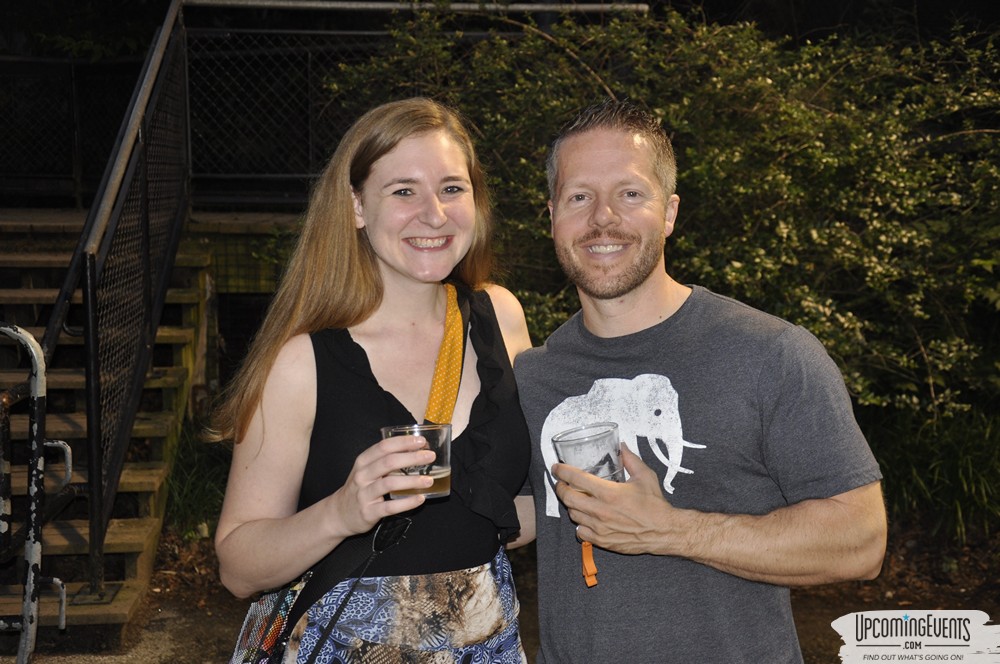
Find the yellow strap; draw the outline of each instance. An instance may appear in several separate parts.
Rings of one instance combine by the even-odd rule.
[[[424,420],[438,424],[443,424],[451,422],[460,384],[464,358],[464,327],[458,303],[456,288],[450,284],[445,285],[447,299],[444,336],[439,351]]]

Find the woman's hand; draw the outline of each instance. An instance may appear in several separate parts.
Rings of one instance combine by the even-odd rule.
[[[392,474],[406,467],[431,464],[436,455],[426,448],[427,444],[424,438],[419,436],[393,436],[373,445],[357,457],[345,484],[328,499],[340,520],[348,530],[344,537],[369,532],[383,517],[412,510],[422,505],[426,498],[420,494],[389,500],[387,494],[408,489],[427,489],[433,484],[433,478],[425,475]]]

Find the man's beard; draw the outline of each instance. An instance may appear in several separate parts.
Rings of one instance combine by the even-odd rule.
[[[574,245],[568,248],[561,245],[556,246],[557,258],[564,272],[582,293],[594,299],[609,300],[623,296],[640,286],[654,270],[663,256],[663,249],[666,237],[665,231],[654,241],[643,243],[641,236],[627,234],[613,230],[595,230],[578,239]],[[640,252],[632,263],[624,267],[620,273],[608,276],[611,269],[592,268],[588,270],[582,267],[576,260],[573,248],[596,240],[604,240],[610,243],[627,243],[640,246]]]

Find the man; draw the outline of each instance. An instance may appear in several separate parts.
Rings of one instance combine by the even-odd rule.
[[[818,341],[806,330],[699,287],[678,284],[665,271],[664,246],[677,218],[676,166],[670,141],[654,118],[629,103],[605,102],[582,112],[555,140],[548,162],[552,232],[559,263],[577,287],[583,308],[540,347],[521,353],[515,367],[522,405],[536,446],[530,474],[537,534],[540,664],[591,662],[753,664],[803,662],[790,609],[789,587],[876,577],[885,552],[886,522],[878,465],[857,425],[841,375]],[[550,438],[565,429],[601,420],[619,423],[627,483],[612,483],[556,461]],[[592,542],[598,584],[589,588],[581,573],[581,542]]]

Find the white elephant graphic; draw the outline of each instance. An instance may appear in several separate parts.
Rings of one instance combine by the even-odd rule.
[[[704,449],[703,445],[684,440],[678,408],[678,396],[668,377],[652,374],[642,374],[630,380],[614,378],[596,380],[587,394],[568,398],[551,411],[544,422],[541,433],[541,451],[546,471],[546,516],[559,517],[558,501],[553,488],[554,482],[548,469],[558,460],[551,440],[554,435],[562,431],[593,422],[608,421],[618,422],[620,435],[631,451],[639,456],[639,440],[644,439],[654,454],[667,469],[663,482],[664,490],[671,495],[674,491],[673,481],[678,473],[693,473],[681,465],[685,448]]]

